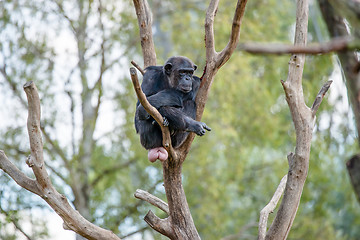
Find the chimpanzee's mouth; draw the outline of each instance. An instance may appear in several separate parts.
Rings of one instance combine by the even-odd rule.
[[[187,93],[191,91],[193,89],[190,87],[185,87],[181,88],[181,90],[182,92]]]

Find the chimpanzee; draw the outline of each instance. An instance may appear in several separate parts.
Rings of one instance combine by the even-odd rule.
[[[150,66],[146,68],[141,87],[147,98],[150,104],[156,108],[164,118],[164,126],[169,126],[172,144],[175,148],[182,144],[190,132],[193,132],[200,136],[204,135],[207,130],[211,130],[205,123],[196,121],[196,105],[195,100],[200,84],[200,78],[192,75],[197,67],[191,60],[185,57],[171,57],[165,62],[164,66]],[[160,126],[154,120],[146,111],[138,101],[135,116],[135,124],[136,132],[140,134],[140,141],[144,148],[149,150],[148,157],[152,163],[158,159],[162,161],[167,159],[168,153],[162,146],[162,134]]]

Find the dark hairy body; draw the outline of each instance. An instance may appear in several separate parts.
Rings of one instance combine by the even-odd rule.
[[[204,135],[207,130],[211,130],[206,124],[195,120],[196,114],[196,106],[195,99],[202,80],[192,74],[198,68],[187,57],[170,57],[163,66],[151,66],[146,69],[141,87],[147,98],[150,104],[156,108],[164,118],[164,125],[169,127],[171,134],[171,139],[173,147],[179,147],[185,140],[190,132],[193,132],[200,136]],[[153,162],[157,159],[166,160],[167,156],[167,152],[162,146],[162,133],[160,127],[138,102],[137,104],[135,118],[135,127],[137,132],[140,136],[140,141],[144,148],[149,150],[149,160]]]

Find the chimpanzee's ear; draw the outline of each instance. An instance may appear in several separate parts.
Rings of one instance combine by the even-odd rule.
[[[164,68],[166,75],[170,75],[171,73],[172,68],[172,64],[171,63],[167,63],[164,67]]]
[[[197,65],[194,64],[194,72],[197,68]]]

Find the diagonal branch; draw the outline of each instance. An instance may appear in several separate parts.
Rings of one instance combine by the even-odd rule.
[[[143,76],[145,72],[135,61],[131,61],[131,63]]]
[[[242,20],[244,15],[246,3],[247,3],[247,0],[238,0],[233,19],[232,28],[229,41],[227,45],[219,54],[217,58],[217,67],[219,68],[225,64],[227,62],[234,51],[239,41],[240,35],[240,29]]]
[[[145,95],[141,89],[135,68],[131,67],[130,69],[130,73],[133,85],[137,96],[141,104],[147,112],[151,115],[161,128],[163,140],[163,145],[168,152],[168,153],[174,157],[176,156],[176,154],[171,144],[171,140],[169,128],[164,126],[163,123],[164,122],[163,118],[156,108],[153,107],[147,100]]]
[[[163,201],[155,196],[143,190],[139,189],[137,189],[134,195],[137,198],[145,201],[157,207],[162,210],[169,215],[170,215],[168,204]]]
[[[314,117],[324,97],[326,93],[329,89],[333,81],[329,80],[331,81],[327,81],[322,87],[317,95],[311,108],[313,116]]]
[[[30,140],[31,155],[27,158],[27,163],[32,169],[37,180],[30,179],[14,166],[6,157],[2,150],[0,153],[0,167],[14,179],[19,185],[43,198],[64,221],[64,228],[72,230],[84,237],[94,240],[100,239],[119,240],[119,238],[113,232],[99,227],[91,223],[82,216],[79,212],[72,208],[65,196],[57,192],[53,186],[46,171],[43,156],[43,148],[41,135],[40,122],[41,113],[40,104],[40,99],[35,85],[33,82],[29,82],[24,85],[24,90],[26,93],[29,106],[27,127],[28,125],[28,133]]]
[[[40,195],[40,190],[35,180],[30,178],[27,176],[22,172],[10,161],[8,159],[4,152],[5,151],[0,150],[0,169],[1,169],[11,177],[17,184],[25,189],[38,195]]]
[[[284,191],[287,180],[287,175],[285,175],[281,180],[273,196],[268,204],[261,210],[260,214],[259,225],[258,240],[262,240],[265,239],[269,214],[273,212]]]

